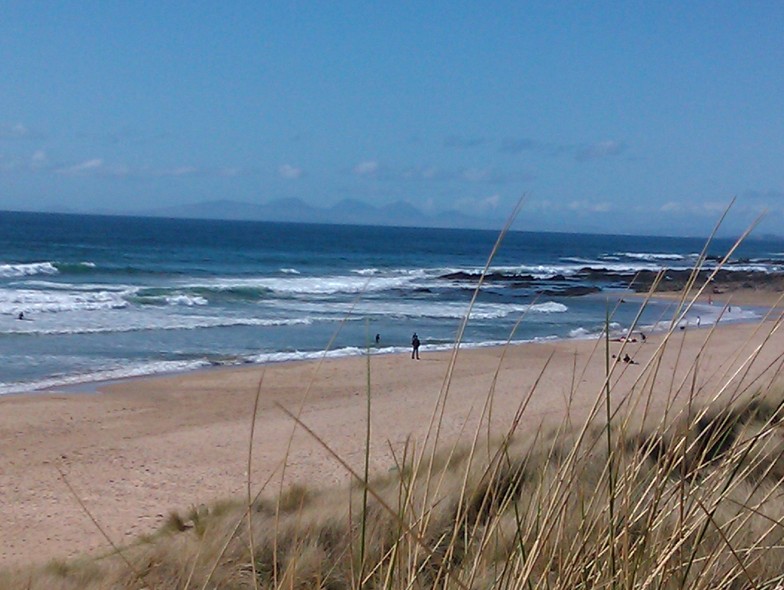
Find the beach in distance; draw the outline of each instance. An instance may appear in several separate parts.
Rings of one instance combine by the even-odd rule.
[[[0,566],[13,566],[108,550],[109,544],[82,507],[81,501],[115,544],[155,531],[173,511],[244,493],[254,399],[260,389],[250,476],[255,491],[265,486],[271,495],[293,482],[319,486],[348,483],[352,476],[323,448],[324,444],[357,470],[364,460],[368,386],[371,398],[371,472],[387,473],[406,444],[419,448],[432,443],[432,418],[441,412],[439,444],[468,443],[479,427],[499,432],[508,427],[525,396],[535,387],[519,426],[533,432],[543,424],[585,420],[604,385],[606,365],[604,327],[608,326],[614,405],[647,391],[642,385],[653,358],[657,361],[656,379],[689,384],[708,395],[733,374],[755,387],[774,377],[784,342],[776,325],[784,245],[763,240],[744,243],[698,299],[679,313],[680,288],[704,246],[701,239],[510,233],[492,263],[474,306],[452,371],[456,335],[496,236],[494,232],[82,217],[2,213],[0,273],[0,351],[7,362],[0,382]],[[704,264],[709,273],[732,247],[731,240],[711,243]],[[665,292],[645,299],[653,276],[666,267]],[[415,330],[422,339],[421,361],[410,359],[410,338]],[[767,344],[749,367],[747,359],[764,339]],[[313,434],[298,426],[286,411],[296,414]],[[490,390],[494,391],[492,407],[484,408]]]

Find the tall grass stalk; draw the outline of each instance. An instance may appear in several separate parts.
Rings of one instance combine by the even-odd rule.
[[[259,401],[263,385],[266,369],[262,369],[255,395],[251,420],[251,425],[248,448],[248,457],[246,475],[247,523],[248,521],[248,534],[251,566],[253,577],[254,588],[258,590],[258,577],[256,569],[255,550],[252,521],[253,517],[252,474],[252,466],[253,446]]]
[[[610,321],[609,306],[607,306],[604,334],[605,346],[605,384],[604,388],[605,394],[606,422],[607,462],[607,478],[609,507],[609,529],[611,537],[610,542],[610,556],[611,578],[615,588],[616,571],[615,540],[614,536],[615,528],[615,488],[613,462],[612,423],[610,372]]]
[[[368,323],[366,321],[366,339],[367,343],[366,350],[366,420],[365,443],[362,501],[361,533],[360,548],[359,573],[359,579],[363,581],[365,568],[365,557],[367,522],[368,496],[369,481],[371,434],[371,369],[370,336]]]

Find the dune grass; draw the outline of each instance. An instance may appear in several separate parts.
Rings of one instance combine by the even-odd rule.
[[[252,503],[251,529],[235,525],[248,519],[245,502],[240,499],[173,515],[159,532],[123,549],[123,560],[116,555],[63,562],[1,578],[3,588],[151,588],[170,589],[191,588],[467,588],[775,588],[783,579],[781,565],[784,561],[784,499],[781,494],[784,471],[784,396],[768,391],[716,409],[705,407],[646,432],[632,433],[610,424],[613,444],[608,453],[606,425],[590,424],[581,429],[555,428],[526,436],[511,431],[491,442],[449,449],[417,468],[411,449],[405,450],[394,470],[363,485],[362,480],[346,489],[309,489],[300,485]],[[251,561],[251,535],[255,540]]]
[[[247,497],[221,501],[172,515],[159,531],[101,557],[52,562],[43,567],[0,573],[1,589],[205,589],[296,588],[353,589],[496,588],[545,589],[604,588],[709,589],[784,588],[784,388],[779,377],[782,354],[769,366],[753,369],[761,348],[731,360],[716,390],[701,391],[698,378],[700,356],[682,360],[690,365],[683,379],[661,375],[663,354],[674,346],[679,317],[690,304],[685,295],[671,325],[630,389],[616,391],[617,375],[629,367],[610,354],[608,339],[596,341],[596,351],[605,363],[605,379],[596,390],[587,419],[575,422],[567,410],[561,422],[545,427],[526,420],[528,404],[541,388],[539,380],[520,396],[518,409],[504,432],[489,429],[495,386],[484,392],[483,425],[449,445],[438,436],[453,369],[460,356],[456,347],[435,407],[426,444],[409,443],[391,450],[395,460],[386,474],[369,473],[372,362],[368,356],[367,404],[368,420],[364,470],[358,473],[302,420],[300,412],[283,408],[296,428],[306,431],[353,477],[351,486],[328,489],[293,486],[270,493],[247,489]],[[780,318],[760,322],[762,348],[780,327]],[[569,400],[582,382],[575,365]],[[704,330],[705,350],[714,331]],[[566,369],[545,364],[541,372]],[[687,292],[706,288],[689,284]]]

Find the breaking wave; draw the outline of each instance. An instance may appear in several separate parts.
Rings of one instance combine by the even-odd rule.
[[[39,275],[53,275],[59,272],[53,263],[49,262],[38,262],[36,263],[2,264],[0,264],[0,277],[5,278],[10,278]]]

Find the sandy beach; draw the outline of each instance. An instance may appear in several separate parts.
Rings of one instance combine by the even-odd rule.
[[[509,426],[518,407],[538,381],[520,426],[532,430],[542,422],[560,423],[567,411],[574,422],[585,419],[603,386],[605,371],[604,344],[591,339],[552,342],[460,351],[446,398],[442,395],[451,353],[424,353],[418,362],[403,354],[338,359],[211,370],[102,385],[93,393],[47,393],[3,396],[0,405],[0,566],[13,566],[105,550],[109,546],[62,479],[61,472],[113,541],[120,544],[156,529],[171,511],[245,493],[251,419],[257,389],[262,382],[253,448],[252,484],[256,491],[267,481],[269,495],[279,489],[282,460],[287,456],[284,486],[298,481],[318,486],[346,483],[350,477],[311,435],[304,433],[280,407],[301,413],[301,420],[348,463],[359,469],[364,457],[368,371],[371,391],[371,470],[381,474],[393,466],[392,451],[400,451],[408,440],[419,448],[425,442],[435,410],[445,400],[440,436],[444,445],[470,437],[487,422],[481,415],[489,391],[495,389],[490,420],[495,433]],[[698,330],[676,330],[667,344],[657,376],[663,385],[692,381],[693,360],[700,355],[696,384],[705,399],[718,390],[764,339],[775,324],[769,321],[758,324],[737,324]],[[641,391],[649,361],[659,349],[663,336],[656,333],[643,342],[611,342],[612,354],[630,354],[637,364],[618,363],[612,378],[612,400],[618,405],[633,388]],[[752,365],[737,378],[754,387],[772,382],[778,370],[784,336],[776,330]],[[753,304],[773,304],[777,293]]]

